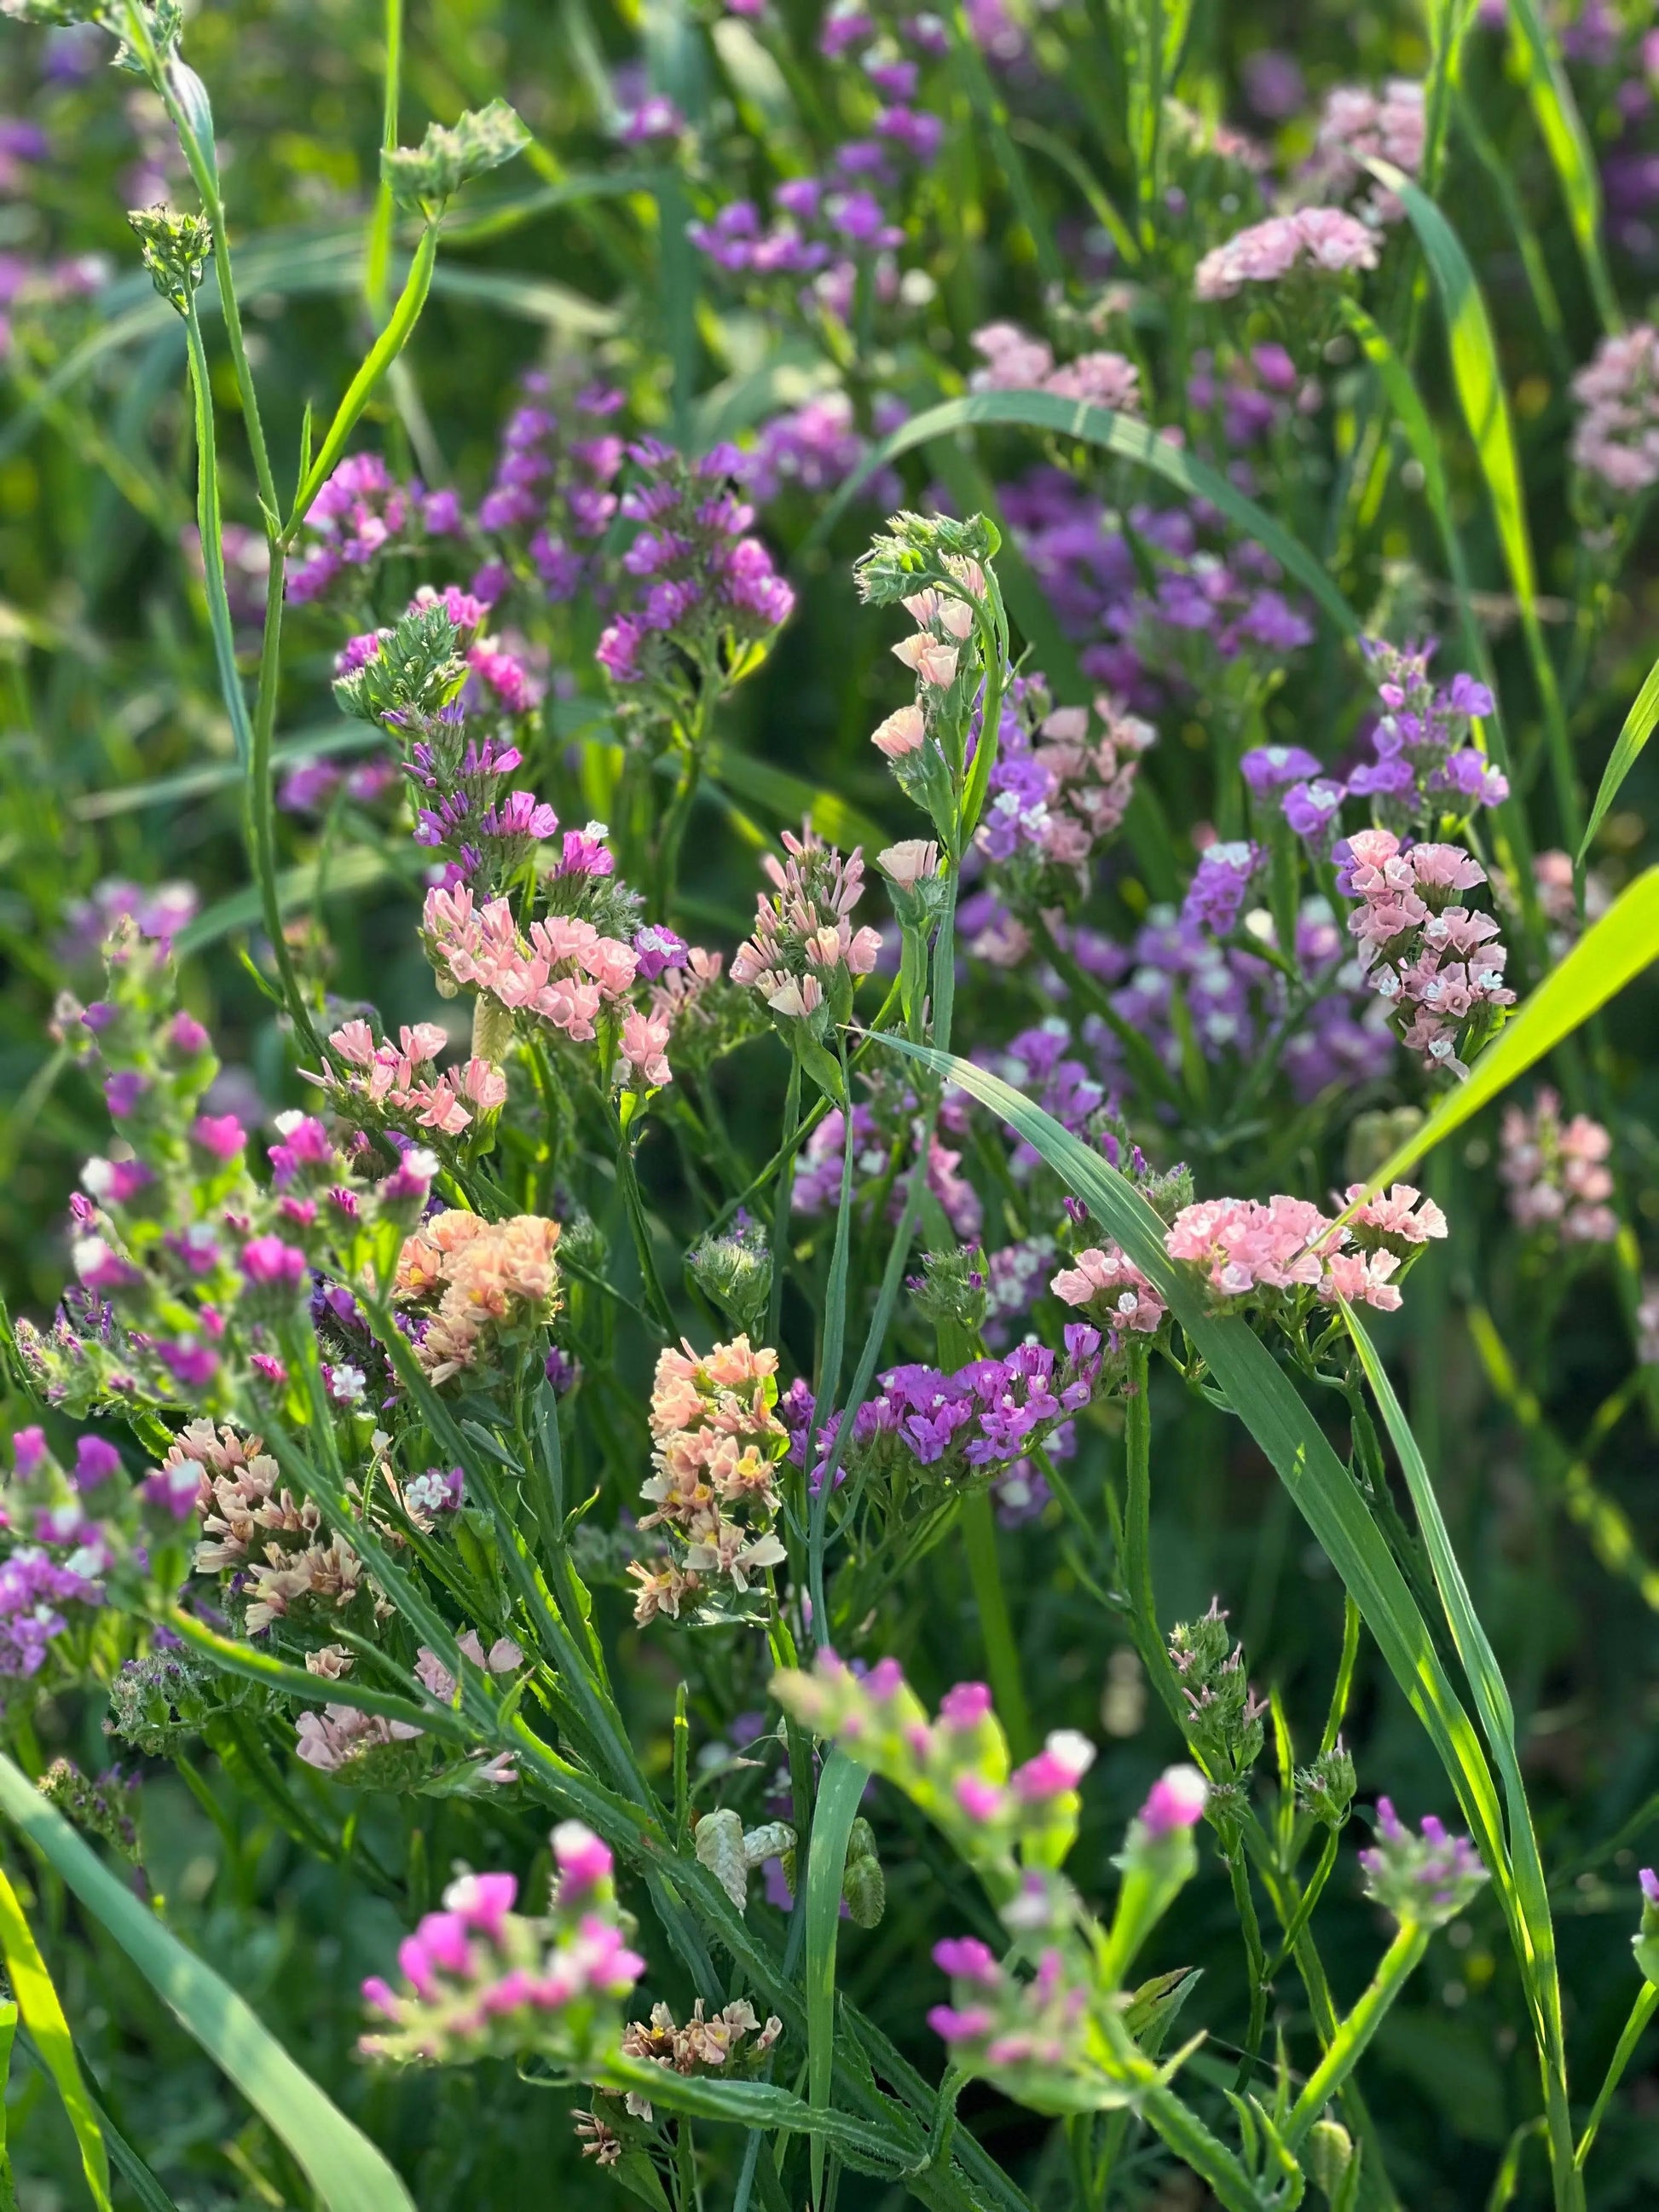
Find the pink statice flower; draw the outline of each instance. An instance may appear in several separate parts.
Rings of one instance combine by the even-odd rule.
[[[1513,1105],[1506,1109],[1501,1127],[1499,1174],[1507,1188],[1511,1217],[1522,1229],[1571,1244],[1612,1243],[1619,1233],[1619,1218],[1610,1204],[1615,1185],[1609,1164],[1613,1139],[1605,1127],[1583,1113],[1564,1118],[1558,1093],[1547,1086],[1540,1090],[1530,1109]]]
[[[1334,208],[1305,208],[1291,214],[1274,216],[1248,228],[1203,256],[1194,275],[1194,293],[1200,301],[1213,301],[1231,298],[1250,283],[1279,283],[1299,270],[1336,275],[1376,269],[1380,255],[1376,235],[1356,218]]]

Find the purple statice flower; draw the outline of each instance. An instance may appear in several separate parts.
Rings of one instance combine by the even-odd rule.
[[[1321,764],[1314,756],[1299,746],[1269,744],[1247,750],[1240,762],[1241,773],[1253,794],[1262,799],[1277,790],[1318,775]]]
[[[1434,686],[1427,672],[1436,648],[1433,641],[1399,647],[1383,640],[1366,639],[1361,647],[1377,678],[1377,697],[1382,710],[1370,732],[1371,758],[1358,764],[1346,778],[1350,793],[1371,798],[1378,825],[1397,831],[1431,830],[1443,813],[1463,818],[1478,806],[1498,805],[1509,795],[1508,781],[1475,747],[1468,744],[1472,722],[1493,713],[1493,696],[1484,684],[1462,672],[1443,688]]]
[[[637,961],[637,974],[645,982],[655,982],[665,969],[686,966],[690,949],[686,941],[665,926],[653,924],[640,929],[632,941]]]
[[[1228,935],[1237,926],[1251,883],[1264,859],[1260,848],[1248,841],[1218,842],[1203,851],[1182,906],[1182,921],[1186,924],[1204,927],[1218,937]]]
[[[1293,832],[1317,852],[1323,853],[1348,791],[1344,784],[1322,777],[1293,784],[1284,794],[1282,806],[1285,817]]]

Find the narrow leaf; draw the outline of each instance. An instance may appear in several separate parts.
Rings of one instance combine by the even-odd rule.
[[[1542,21],[1535,0],[1510,0],[1511,50],[1525,83],[1538,125],[1559,180],[1569,217],[1600,317],[1609,332],[1623,328],[1623,320],[1603,252],[1603,220],[1599,173],[1589,137],[1575,100],[1558,46]]]
[[[52,2078],[75,2135],[88,2188],[100,2212],[111,2212],[110,2179],[106,2148],[76,2058],[69,2026],[53,1983],[14,1888],[3,1872],[0,1872],[0,1948],[21,2014]],[[20,1771],[13,1768],[18,1788],[43,1811],[51,1812]]]
[[[1370,1181],[1374,1192],[1405,1175],[1424,1157],[1577,1028],[1659,957],[1659,866],[1647,870],[1584,934],[1515,1013],[1492,1044],[1474,1061],[1469,1079],[1443,1097],[1422,1125],[1390,1155]]]
[[[438,242],[437,227],[430,225],[423,231],[405,283],[386,324],[350,382],[297,494],[285,535],[290,544],[318,492],[339,459],[350,434],[380,380],[411,335],[430,288]]]
[[[835,2051],[836,1961],[846,1854],[851,1827],[870,1776],[837,1746],[824,1765],[814,1806],[805,1888],[806,1996],[810,2102],[816,2114],[829,2105]],[[822,2204],[825,2137],[815,2130],[811,2145],[811,2202]]]
[[[1603,775],[1575,860],[1582,867],[1590,846],[1622,785],[1646,744],[1659,717],[1659,661],[1655,662],[1630,710]]]
[[[876,447],[825,505],[801,550],[803,554],[822,542],[868,479],[905,453],[964,428],[1006,426],[1039,428],[1102,448],[1152,471],[1188,496],[1207,501],[1265,550],[1314,597],[1343,635],[1358,636],[1361,624],[1318,559],[1264,509],[1242,494],[1224,476],[1133,417],[1042,391],[983,392],[945,402],[908,420]]]
[[[43,1800],[11,1759],[0,1755],[0,1808],[24,1833],[127,1955],[190,2034],[199,2043],[297,2160],[326,2212],[416,2212],[412,2198],[384,2157],[298,2065],[246,2002],[210,1966],[189,1950],[104,1864],[64,1818]],[[0,1898],[0,1915],[16,1906],[9,1887]],[[108,2206],[106,2179],[94,2192],[100,2206]],[[40,2040],[26,1998],[24,2016]]]

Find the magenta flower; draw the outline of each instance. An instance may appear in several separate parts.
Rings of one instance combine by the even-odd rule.
[[[306,1276],[308,1264],[304,1251],[286,1243],[275,1235],[267,1235],[250,1240],[244,1247],[240,1257],[241,1269],[250,1283],[264,1288],[297,1291]]]

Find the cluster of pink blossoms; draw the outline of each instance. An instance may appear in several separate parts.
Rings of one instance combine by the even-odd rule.
[[[969,389],[975,391],[1041,390],[1119,412],[1139,413],[1139,370],[1126,356],[1107,350],[1088,351],[1057,368],[1051,347],[1010,322],[994,322],[973,331],[970,343],[987,365],[970,374]]]
[[[1646,323],[1601,340],[1591,362],[1574,375],[1571,391],[1583,410],[1574,430],[1571,450],[1574,463],[1616,496],[1626,499],[1648,490],[1659,480],[1659,330]]]
[[[602,934],[592,923],[575,916],[553,914],[531,923],[527,940],[519,932],[509,901],[500,897],[479,908],[465,885],[448,890],[435,886],[427,892],[422,938],[443,987],[474,988],[511,1016],[526,1016],[545,1022],[575,1042],[592,1040],[603,1010],[623,1000],[635,983],[640,962],[635,948]],[[623,1073],[654,1087],[672,1079],[665,1055],[671,1031],[665,1016],[630,1006],[623,1017],[618,1050]]]
[[[1094,1747],[1076,1730],[1054,1730],[1041,1750],[1012,1771],[1008,1744],[984,1683],[962,1682],[946,1692],[933,1720],[905,1680],[898,1662],[888,1657],[858,1676],[832,1652],[820,1650],[811,1672],[784,1669],[772,1678],[772,1694],[794,1717],[821,1735],[836,1738],[861,1763],[899,1788],[950,1837],[971,1866],[1011,1868],[1017,1857],[1034,1867],[1057,1867],[1076,1832],[1079,1807],[1077,1788],[1096,1758]]]
[[[1406,1018],[1401,1029],[1401,1042],[1423,1055],[1425,1064],[1465,1078],[1468,1071],[1455,1050],[1466,1024],[1491,1021],[1492,1012],[1514,1005],[1516,994],[1503,982],[1508,954],[1493,917],[1452,901],[1486,880],[1485,870],[1465,849],[1455,845],[1422,842],[1402,851],[1401,840],[1387,830],[1370,829],[1352,836],[1340,886],[1360,902],[1349,919],[1349,930],[1359,942],[1359,963],[1373,988]]]
[[[1395,1184],[1385,1196],[1366,1200],[1363,1185],[1354,1184],[1346,1194],[1353,1209],[1342,1226],[1310,1201],[1279,1194],[1264,1201],[1225,1198],[1200,1201],[1181,1209],[1165,1235],[1165,1248],[1171,1258],[1198,1269],[1209,1289],[1231,1298],[1267,1290],[1292,1294],[1311,1288],[1322,1304],[1366,1304],[1386,1311],[1399,1308],[1402,1294],[1391,1279],[1413,1251],[1449,1233],[1443,1212],[1409,1185]]]
[[[867,927],[854,931],[848,918],[863,893],[864,864],[860,848],[845,860],[804,824],[800,837],[784,832],[787,861],[769,854],[763,866],[775,893],[759,896],[754,932],[732,958],[732,981],[757,989],[775,1012],[798,1019],[817,1012],[836,982],[872,973],[881,945],[879,933]]]
[[[1247,283],[1276,283],[1301,266],[1322,274],[1374,270],[1380,258],[1375,234],[1356,217],[1339,209],[1311,207],[1270,217],[1243,230],[1201,258],[1194,275],[1194,293],[1200,301],[1213,301],[1234,297]]]
[[[580,1822],[568,1820],[555,1829],[550,1841],[558,1875],[546,1917],[533,1919],[516,1914],[517,1878],[507,1873],[463,1874],[444,1893],[442,1911],[427,1915],[399,1947],[400,1990],[374,1977],[362,1985],[366,2002],[387,2024],[362,2038],[359,2047],[366,2057],[405,2062],[459,2063],[489,2056],[515,2058],[537,2053],[561,2064],[581,2069],[606,2057],[621,2039],[621,2005],[644,1972],[645,1962],[628,1944],[615,1899],[611,1852]]]
[[[1613,1177],[1607,1165],[1613,1141],[1606,1127],[1582,1112],[1563,1121],[1559,1095],[1551,1088],[1540,1089],[1530,1111],[1516,1105],[1506,1109],[1501,1128],[1499,1175],[1508,1188],[1510,1215],[1522,1229],[1550,1231],[1566,1243],[1609,1243],[1618,1237],[1619,1218],[1607,1202],[1613,1194]]]
[[[1074,1946],[1051,1942],[1040,1949],[1029,1978],[1000,1961],[981,1938],[964,1936],[943,1940],[934,1947],[933,1962],[951,1978],[951,2002],[930,2009],[928,2023],[950,2047],[953,2063],[977,2073],[1003,2076],[1012,2091],[1027,2080],[1039,2109],[1056,2073],[1087,2074],[1091,2065],[1089,2015],[1098,1994],[1087,1957]],[[1208,1784],[1197,1769],[1186,1765],[1169,1768],[1154,1784],[1129,1833],[1129,1852],[1142,1856],[1189,1832],[1201,1818],[1208,1801]]]
[[[1089,1248],[1078,1254],[1072,1266],[1055,1273],[1049,1285],[1050,1291],[1067,1305],[1085,1309],[1116,1337],[1127,1331],[1146,1335],[1157,1333],[1167,1310],[1157,1290],[1115,1244],[1106,1248]]]
[[[367,1020],[352,1019],[331,1033],[328,1042],[344,1065],[338,1070],[325,1057],[321,1074],[307,1077],[329,1091],[335,1103],[349,1115],[371,1108],[376,1119],[410,1121],[452,1138],[463,1134],[477,1118],[494,1113],[505,1103],[507,1085],[499,1069],[487,1060],[475,1056],[438,1074],[434,1062],[450,1041],[443,1029],[431,1023],[401,1027],[397,1042],[376,1039]]]
[[[1304,173],[1305,180],[1330,199],[1344,199],[1370,180],[1364,162],[1377,156],[1414,178],[1421,163],[1425,129],[1424,87],[1418,80],[1390,79],[1380,95],[1364,87],[1338,86],[1328,94],[1318,128],[1314,152]],[[1365,204],[1380,222],[1399,221],[1405,210],[1397,197],[1373,183]]]
[[[665,1348],[658,1360],[649,1416],[654,1470],[641,1489],[653,1510],[640,1521],[641,1530],[661,1527],[671,1542],[669,1556],[656,1565],[634,1561],[629,1571],[639,1582],[635,1618],[643,1625],[662,1612],[678,1620],[681,1603],[718,1577],[742,1596],[752,1575],[785,1562],[787,1553],[771,1528],[780,1503],[775,1486],[776,1464],[788,1446],[788,1432],[775,1415],[777,1353],[740,1335],[700,1358],[690,1346]]]

